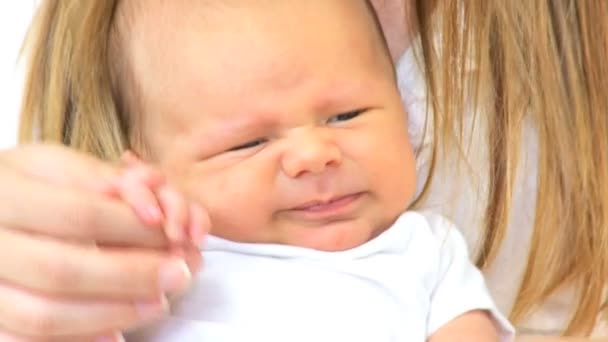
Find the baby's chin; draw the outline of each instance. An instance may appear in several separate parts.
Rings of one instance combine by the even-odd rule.
[[[283,220],[264,225],[258,228],[249,225],[248,230],[236,229],[226,229],[228,225],[214,225],[210,234],[232,241],[246,243],[274,244],[294,246],[328,252],[338,252],[353,249],[366,243],[387,230],[390,225],[389,221],[379,221],[363,215],[359,217],[328,222],[306,223]]]
[[[290,227],[285,234],[281,236],[280,241],[275,241],[281,244],[290,245],[313,249],[321,251],[332,252],[346,251],[361,246],[383,232],[386,228],[382,229],[376,228],[366,222],[348,220],[348,221],[333,222],[323,226],[315,227]]]

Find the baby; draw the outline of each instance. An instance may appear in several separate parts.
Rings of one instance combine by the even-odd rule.
[[[406,119],[387,46],[369,3],[362,0],[266,0],[262,1],[210,0],[206,1],[145,1],[122,1],[118,8],[116,48],[126,61],[118,78],[126,112],[133,114],[132,146],[141,160],[154,165],[189,198],[206,208],[212,228],[202,249],[205,265],[193,288],[174,304],[172,316],[132,334],[128,340],[137,341],[511,341],[513,328],[495,308],[480,273],[468,259],[467,249],[457,230],[441,217],[407,211],[415,192],[415,160],[408,138]],[[181,232],[169,223],[166,234],[179,240]],[[190,235],[203,236],[202,230],[191,229]],[[160,213],[147,211],[153,219]]]

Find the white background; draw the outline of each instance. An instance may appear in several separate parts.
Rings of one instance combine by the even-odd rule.
[[[23,84],[23,69],[22,62],[18,62],[19,51],[28,26],[34,13],[36,0],[5,0],[0,2],[0,149],[14,146],[16,142],[18,114],[20,106],[21,96]]]

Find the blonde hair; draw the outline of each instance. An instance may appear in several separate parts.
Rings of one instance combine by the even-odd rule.
[[[435,137],[434,141],[448,141],[439,137],[462,140],[461,125],[469,98],[481,99],[480,93],[489,93],[491,101],[473,101],[490,122],[488,141],[491,153],[490,188],[484,231],[485,241],[478,264],[483,268],[491,264],[499,249],[507,228],[519,148],[518,144],[524,118],[532,118],[539,135],[539,168],[536,218],[528,268],[511,316],[516,322],[532,311],[558,289],[573,284],[578,290],[578,304],[566,332],[570,334],[589,334],[600,310],[602,292],[606,286],[608,271],[608,78],[607,60],[608,4],[603,0],[533,0],[529,1],[497,0],[437,1],[417,0],[416,19],[422,43],[421,54],[424,60]],[[119,0],[88,1],[74,0],[47,0],[42,3],[27,38],[29,62],[21,116],[20,142],[42,141],[60,143],[105,159],[115,159],[129,144],[130,121],[123,112],[125,100],[117,90],[116,73],[123,72],[124,57],[112,49],[114,21]],[[477,66],[475,74],[465,72],[471,60]],[[440,50],[434,42],[437,36],[441,38]]]
[[[520,1],[508,0],[438,1],[418,0],[415,7],[422,42],[420,51],[425,67],[433,124],[435,141],[455,141],[457,146],[463,146],[463,115],[472,111],[487,118],[489,125],[487,140],[490,152],[489,193],[485,217],[484,241],[477,265],[483,268],[489,266],[497,255],[507,230],[524,122],[533,122],[538,133],[539,147],[536,212],[528,265],[510,319],[519,322],[558,290],[571,285],[578,291],[575,309],[565,333],[571,335],[589,335],[602,309],[608,274],[608,2],[601,0],[542,0]],[[446,148],[450,143],[434,147],[431,164],[435,164],[438,148]],[[441,37],[439,45],[433,40]]]
[[[111,33],[117,1],[50,0],[42,2],[26,38],[25,48],[29,58],[21,113],[19,135],[20,142],[27,142],[36,140],[64,144],[84,152],[93,154],[104,159],[117,159],[129,142],[126,134],[128,122],[118,111],[118,100],[112,82],[114,72],[111,63],[118,63],[110,57]]]

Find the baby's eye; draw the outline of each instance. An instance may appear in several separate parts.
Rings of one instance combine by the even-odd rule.
[[[257,139],[241,145],[236,146],[228,150],[228,151],[232,151],[243,150],[256,147],[266,142],[268,140],[266,139]]]
[[[354,119],[365,111],[364,109],[360,109],[352,111],[343,113],[334,116],[328,119],[327,123],[333,123],[346,121]]]

